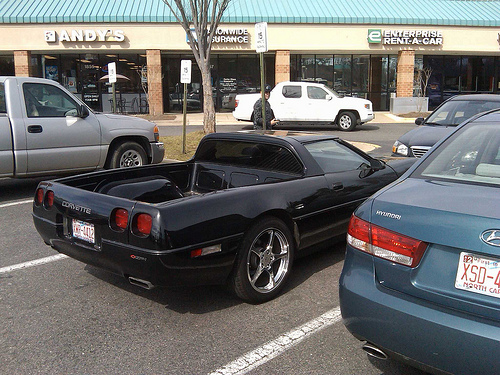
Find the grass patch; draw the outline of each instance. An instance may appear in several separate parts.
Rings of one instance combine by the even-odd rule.
[[[164,143],[165,149],[165,158],[168,159],[183,161],[189,160],[193,156],[200,141],[203,137],[205,135],[203,131],[197,131],[195,132],[191,132],[186,134],[186,152],[184,155],[182,152],[182,135],[176,136],[160,137],[160,141]]]

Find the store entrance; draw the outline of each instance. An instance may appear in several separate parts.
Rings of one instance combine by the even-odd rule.
[[[184,84],[180,82],[180,70],[181,60],[192,60],[192,66],[191,83],[187,85],[187,112],[201,112],[202,108],[202,103],[203,91],[201,85],[201,74],[195,60],[188,56],[168,57],[162,57],[163,74],[164,78],[163,80],[164,84],[163,90],[164,94],[164,112],[173,113],[179,113],[183,111],[183,102]]]
[[[235,98],[238,93],[260,93],[260,64],[258,55],[254,54],[243,55],[225,54],[213,55],[211,62],[212,92],[216,112],[232,112],[235,107]],[[187,101],[187,111],[192,112],[199,112],[203,110],[203,91],[201,83],[201,73],[195,61],[192,57],[180,55],[162,55],[163,77],[164,112],[181,113],[183,109],[183,86],[180,82],[180,62],[184,59],[192,59],[192,77],[191,82],[188,86]],[[265,71],[266,83],[273,85],[275,81],[274,74],[275,59],[273,55],[265,56]]]

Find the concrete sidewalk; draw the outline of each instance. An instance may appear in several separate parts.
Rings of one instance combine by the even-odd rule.
[[[370,124],[377,123],[414,123],[415,118],[407,118],[399,117],[388,112],[382,111],[376,111],[374,120],[369,122]],[[175,113],[164,114],[163,118],[151,120],[159,126],[182,126],[183,122],[183,115]],[[241,123],[233,117],[232,113],[216,113],[216,125],[233,125]],[[186,123],[189,125],[203,125],[203,113],[188,113],[186,116]]]

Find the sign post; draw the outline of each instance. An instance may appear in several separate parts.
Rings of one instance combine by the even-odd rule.
[[[262,113],[263,125],[263,130],[266,130],[266,122],[267,124],[265,113],[265,85],[264,62],[264,53],[268,51],[267,38],[267,23],[265,22],[255,23],[256,47],[256,51],[260,56],[260,65],[261,87]]]
[[[186,125],[187,103],[187,84],[191,82],[191,72],[192,60],[181,60],[181,75],[180,79],[183,84],[184,88],[183,101],[183,122],[182,145],[182,153],[185,154],[186,152]]]
[[[112,62],[108,64],[108,75],[109,83],[111,83],[112,87],[112,97],[113,107],[112,109],[113,113],[116,113],[116,91],[115,84],[117,80],[116,71],[116,62]]]

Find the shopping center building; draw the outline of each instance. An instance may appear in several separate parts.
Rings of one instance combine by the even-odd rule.
[[[217,111],[231,111],[236,93],[258,92],[260,87],[259,58],[255,50],[255,22],[268,22],[268,52],[264,54],[266,82],[273,84],[287,80],[304,80],[324,83],[342,95],[369,98],[374,104],[375,110],[389,110],[391,97],[404,98],[414,96],[415,73],[424,68],[431,68],[431,73],[426,92],[431,108],[450,96],[462,93],[500,93],[500,1],[476,0],[390,0],[384,1],[362,0],[277,0],[269,2],[253,0],[232,0],[225,12],[213,43],[211,59],[213,90]],[[89,106],[98,111],[110,111],[111,88],[106,78],[108,62],[117,62],[117,73],[123,76],[117,83],[120,111],[131,113],[159,113],[181,111],[182,87],[180,81],[180,64],[183,59],[193,59],[192,82],[189,86],[188,110],[202,111],[201,79],[183,30],[162,0],[117,0],[112,2],[97,0],[3,0],[0,5],[0,75],[34,76],[56,80],[83,99]]]

